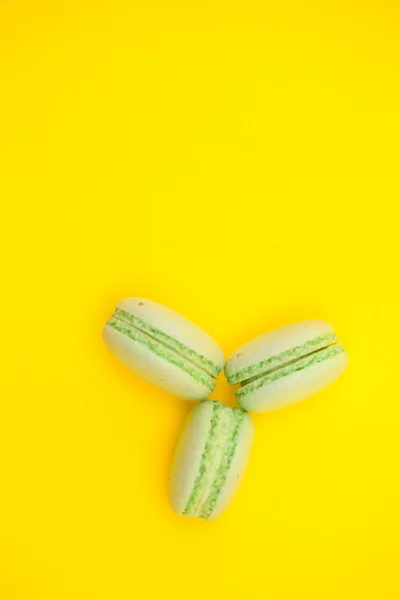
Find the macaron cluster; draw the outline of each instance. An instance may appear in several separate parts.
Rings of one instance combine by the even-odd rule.
[[[184,516],[213,520],[222,513],[233,498],[245,472],[254,434],[254,428],[249,412],[264,413],[301,401],[318,392],[336,380],[347,367],[347,353],[339,342],[332,326],[325,322],[316,320],[299,322],[267,333],[243,345],[225,362],[224,353],[216,341],[199,327],[173,310],[150,300],[134,297],[120,301],[103,329],[103,337],[111,352],[136,374],[173,395],[193,401],[200,401],[192,409],[182,430],[173,458],[169,493],[171,506],[175,512]],[[217,377],[223,369],[229,385],[239,385],[235,392],[239,407],[230,407],[216,401],[206,399],[215,387]]]

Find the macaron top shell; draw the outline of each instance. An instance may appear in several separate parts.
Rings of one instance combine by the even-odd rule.
[[[144,333],[156,339],[193,362],[210,374],[212,377],[216,377],[223,368],[225,361],[223,351],[213,338],[198,326],[170,308],[150,300],[138,297],[131,297],[117,303],[114,316],[127,322]]]
[[[335,343],[337,339],[332,326],[324,321],[316,320],[310,320],[292,324],[267,333],[243,345],[229,358],[225,366],[225,374],[230,385],[236,384],[278,367]]]

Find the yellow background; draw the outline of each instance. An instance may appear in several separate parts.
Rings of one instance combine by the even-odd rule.
[[[0,0],[0,165],[2,280],[0,459],[0,596],[2,600],[170,598],[179,599],[399,599],[400,541],[399,394],[398,390],[399,270],[400,9],[396,0],[290,1],[169,0],[90,2]],[[271,328],[308,317],[332,321],[350,354],[350,368],[335,385],[299,406],[255,418],[257,433],[251,463],[237,499],[219,521],[184,520],[170,512],[166,491],[171,451],[190,404],[167,395],[131,374],[109,354],[101,339],[101,328],[118,298],[140,294],[171,306],[211,332],[229,355],[237,346]],[[233,403],[233,393],[222,376],[212,397]]]

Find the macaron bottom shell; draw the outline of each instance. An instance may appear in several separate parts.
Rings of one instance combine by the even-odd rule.
[[[103,338],[110,351],[126,366],[137,375],[164,390],[178,397],[194,401],[206,398],[215,389],[215,382],[212,377],[174,352],[164,348],[153,340],[151,348],[148,344],[148,340],[139,334],[135,333],[136,339],[107,324],[103,329]],[[123,327],[128,331],[128,326]]]
[[[215,401],[205,400],[193,408],[183,429],[174,454],[171,473],[169,494],[171,506],[175,512],[186,517],[198,517],[208,520],[216,519],[225,510],[235,494],[244,474],[249,457],[254,433],[254,427],[249,415],[239,408],[232,408]]]
[[[239,404],[243,409],[250,412],[261,413],[278,409],[301,401],[317,393],[338,379],[347,367],[348,361],[348,356],[342,346],[337,345],[325,350],[325,356],[321,352],[318,358],[316,353],[270,373],[243,384],[235,393]]]

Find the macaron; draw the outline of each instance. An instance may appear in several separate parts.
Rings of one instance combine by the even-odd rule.
[[[238,349],[228,360],[225,366],[225,374],[230,385],[241,384],[235,393],[240,406],[247,411],[262,413],[280,408],[300,401],[318,392],[336,380],[344,371],[348,362],[348,355],[339,342],[332,326],[324,321],[312,320],[292,324],[270,332],[247,343]]]
[[[254,427],[249,414],[237,407],[232,408],[216,401],[204,400],[192,409],[182,430],[173,458],[169,492],[171,508],[177,513],[186,517],[199,517],[206,520],[212,520],[221,515],[231,502],[243,477],[248,461],[254,434]]]
[[[167,307],[147,299],[134,297],[118,302],[113,314],[103,329],[103,337],[110,351],[136,374],[173,395],[190,400],[200,400],[205,398],[215,389],[215,381],[224,365],[224,354],[217,342],[208,334],[199,327],[181,315]]]

